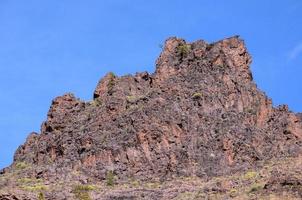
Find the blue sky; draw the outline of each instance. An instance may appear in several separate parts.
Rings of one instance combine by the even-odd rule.
[[[178,36],[190,41],[201,39],[211,42],[234,35],[239,35],[244,39],[253,58],[252,70],[257,85],[271,97],[275,105],[288,104],[291,110],[302,112],[302,86],[301,82],[302,66],[302,0],[255,0],[251,1],[233,0],[226,1],[222,0],[155,0],[151,1],[135,0],[54,0],[50,1],[30,0],[0,0],[0,153],[0,168],[10,164],[15,150],[25,139],[31,131],[39,131],[42,121],[46,119],[46,115],[52,99],[67,92],[73,92],[78,97],[85,100],[91,99],[93,91],[99,79],[108,71],[112,71],[119,75],[143,71],[153,72],[155,60],[160,52],[159,46],[168,36]]]

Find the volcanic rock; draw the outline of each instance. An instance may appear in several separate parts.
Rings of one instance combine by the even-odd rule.
[[[40,133],[31,133],[24,144],[19,147],[14,156],[14,163],[3,171],[2,176],[19,172],[18,177],[42,180],[50,186],[60,182],[87,184],[96,184],[109,181],[117,185],[129,183],[129,180],[140,182],[168,181],[183,177],[194,177],[204,180],[210,180],[216,177],[223,177],[256,168],[269,161],[276,159],[296,158],[301,156],[302,124],[301,114],[296,114],[290,111],[287,106],[273,107],[272,100],[256,87],[250,68],[251,58],[243,41],[236,36],[209,44],[202,40],[191,43],[175,37],[167,39],[162,52],[157,60],[155,73],[151,74],[145,72],[119,77],[109,72],[98,84],[94,92],[92,101],[84,102],[69,93],[54,99]],[[98,199],[171,199],[185,191],[195,191],[194,187],[180,192],[170,190],[166,195],[161,189],[157,191],[144,189],[121,195],[119,190],[102,196],[95,191],[92,196]],[[62,197],[54,196],[54,192],[44,192],[48,199],[70,199],[71,189],[66,191],[58,189],[55,193]],[[0,195],[0,199],[21,199],[11,195]],[[12,180],[7,179],[11,187],[19,187]],[[226,193],[227,189],[216,189],[215,191]],[[230,188],[224,184],[215,188]],[[277,183],[282,185],[286,181],[282,179]],[[302,184],[296,178],[294,184]]]

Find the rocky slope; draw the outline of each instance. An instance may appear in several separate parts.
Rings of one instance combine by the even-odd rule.
[[[0,199],[157,199],[249,199],[268,198],[297,199],[302,198],[301,164],[302,146],[302,128],[301,115],[289,111],[286,105],[273,107],[272,102],[255,84],[249,67],[251,60],[243,41],[237,37],[228,38],[211,44],[201,40],[189,44],[182,39],[172,37],[166,40],[163,50],[156,62],[156,71],[152,75],[145,72],[119,77],[109,72],[98,84],[94,92],[92,101],[84,102],[69,93],[54,99],[40,133],[31,133],[24,144],[16,151],[13,165],[0,171]]]

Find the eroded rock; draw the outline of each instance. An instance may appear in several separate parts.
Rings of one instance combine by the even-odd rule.
[[[48,113],[47,121],[43,123],[40,134],[32,133],[24,144],[17,150],[13,165],[7,170],[12,172],[19,161],[35,167],[26,170],[28,175],[54,182],[60,180],[81,181],[86,183],[104,181],[110,172],[118,184],[132,179],[144,181],[164,180],[185,176],[205,178],[227,175],[255,167],[259,162],[277,158],[301,155],[302,128],[301,115],[292,113],[286,106],[274,108],[270,99],[255,86],[250,69],[251,58],[242,40],[236,36],[210,44],[201,40],[191,43],[174,37],[167,40],[161,54],[156,63],[155,74],[141,73],[119,77],[109,72],[97,85],[91,102],[82,102],[71,94],[66,94],[54,100]]]

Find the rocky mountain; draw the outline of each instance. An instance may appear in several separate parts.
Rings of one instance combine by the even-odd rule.
[[[156,62],[156,70],[152,75],[145,72],[119,77],[110,72],[100,80],[93,94],[93,100],[85,102],[68,93],[53,100],[46,121],[42,124],[40,133],[31,133],[24,144],[17,149],[13,164],[0,172],[0,200],[43,199],[229,199],[301,199],[302,195],[302,121],[301,114],[292,113],[286,105],[273,107],[272,102],[254,83],[250,68],[251,58],[242,40],[236,36],[209,44],[201,39],[190,44],[182,39],[173,37],[166,40],[163,50]]]

